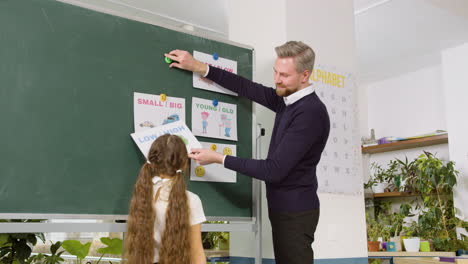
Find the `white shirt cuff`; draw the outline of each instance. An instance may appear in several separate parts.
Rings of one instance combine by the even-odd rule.
[[[225,160],[227,155],[224,155],[222,163],[224,165]]]
[[[205,74],[202,76],[205,77],[209,74],[209,67],[210,69],[209,65],[207,65],[207,69]]]

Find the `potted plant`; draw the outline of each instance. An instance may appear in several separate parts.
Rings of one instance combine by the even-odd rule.
[[[411,205],[409,203],[405,203],[401,204],[398,212],[393,212],[390,218],[391,220],[391,230],[393,235],[390,239],[390,241],[395,243],[395,250],[398,251],[402,251],[402,247],[401,240],[402,242],[400,235],[403,229],[404,219],[407,217],[411,217],[415,215],[411,213]]]
[[[365,189],[371,189],[375,193],[383,193],[390,183],[392,183],[396,175],[396,166],[397,164],[393,161],[391,161],[387,169],[382,168],[379,164],[375,163],[375,162],[371,164],[371,169],[372,173],[367,183],[363,184]]]
[[[406,251],[409,252],[419,252],[420,245],[419,230],[419,226],[417,222],[413,222],[407,226],[403,227],[403,231],[405,238],[403,238],[403,243]]]
[[[376,220],[371,218],[366,213],[367,238],[368,240],[368,251],[372,252],[373,251],[379,251],[380,245],[380,241],[378,241],[379,236],[380,238],[381,231],[383,226]]]
[[[416,161],[414,160],[410,162],[406,156],[405,160],[395,159],[395,161],[398,165],[399,172],[398,177],[395,178],[395,182],[399,182],[398,186],[398,190],[402,192],[414,193],[415,191],[415,183],[417,174],[417,170]]]
[[[424,152],[415,161],[418,171],[416,185],[422,199],[421,203],[417,204],[417,209],[421,210],[418,221],[422,236],[432,242],[435,250],[444,251],[455,251],[459,245],[456,236],[456,228],[458,220],[455,215],[455,209],[453,203],[453,196],[452,189],[457,183],[457,177],[458,173],[452,161],[445,162],[429,152]]]

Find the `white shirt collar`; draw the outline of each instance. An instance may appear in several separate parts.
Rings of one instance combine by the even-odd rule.
[[[156,195],[158,189],[160,189],[158,200],[164,201],[168,201],[172,186],[172,183],[170,178],[162,178],[158,176],[154,176],[152,179],[153,183],[153,187],[155,191],[154,190],[154,195]]]
[[[284,103],[285,101],[286,106],[292,105],[293,104],[304,97],[314,92],[315,90],[315,89],[311,83],[310,85],[288,96],[284,97],[283,96]]]

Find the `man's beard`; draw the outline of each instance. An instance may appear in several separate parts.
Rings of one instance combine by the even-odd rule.
[[[289,89],[280,86],[280,90],[278,85],[275,90],[276,90],[276,94],[281,97],[286,97],[294,93],[296,91]]]

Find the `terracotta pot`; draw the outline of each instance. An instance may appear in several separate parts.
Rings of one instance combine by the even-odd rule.
[[[380,243],[379,241],[368,241],[368,251],[370,252],[374,252],[379,251]]]

